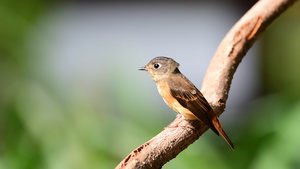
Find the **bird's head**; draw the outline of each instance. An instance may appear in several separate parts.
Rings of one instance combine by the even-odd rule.
[[[173,73],[179,72],[178,68],[179,66],[179,64],[171,58],[161,56],[153,58],[145,67],[138,68],[141,70],[147,71],[154,81],[157,81],[168,76]]]

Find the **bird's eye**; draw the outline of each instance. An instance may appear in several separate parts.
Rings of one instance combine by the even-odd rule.
[[[154,68],[157,69],[160,67],[160,64],[156,64],[158,63],[154,64]]]

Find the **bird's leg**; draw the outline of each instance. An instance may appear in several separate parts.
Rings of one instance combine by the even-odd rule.
[[[184,117],[180,114],[178,114],[175,120],[169,125],[166,127],[174,128],[178,127],[178,126],[184,119]]]

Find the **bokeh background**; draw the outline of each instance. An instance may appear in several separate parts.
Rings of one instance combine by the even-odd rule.
[[[113,168],[134,149],[157,134],[175,118],[175,113],[165,105],[158,93],[154,83],[147,73],[138,71],[139,67],[146,65],[151,58],[158,56],[170,56],[181,64],[180,69],[200,89],[204,75],[215,50],[229,29],[256,1],[220,1],[87,1],[80,0],[58,1],[34,0],[0,0],[0,169],[100,169]],[[225,129],[237,148],[234,153],[224,140],[209,130],[201,138],[164,166],[165,169],[189,168],[250,169],[281,169],[288,168],[295,169],[300,168],[300,67],[300,4],[298,3],[281,16],[261,37],[248,53],[235,74],[226,109],[221,118]]]

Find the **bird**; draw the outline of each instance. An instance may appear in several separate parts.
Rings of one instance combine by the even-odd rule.
[[[191,120],[199,120],[211,129],[215,133],[222,136],[234,151],[234,146],[232,142],[223,129],[222,125],[217,115],[207,101],[203,95],[191,81],[181,73],[178,68],[180,64],[171,58],[163,56],[159,56],[152,59],[146,66],[140,68],[138,70],[147,71],[153,80],[156,84],[159,93],[162,97],[165,103],[172,109],[176,112],[180,114],[184,119]],[[181,120],[177,125],[181,122]]]

